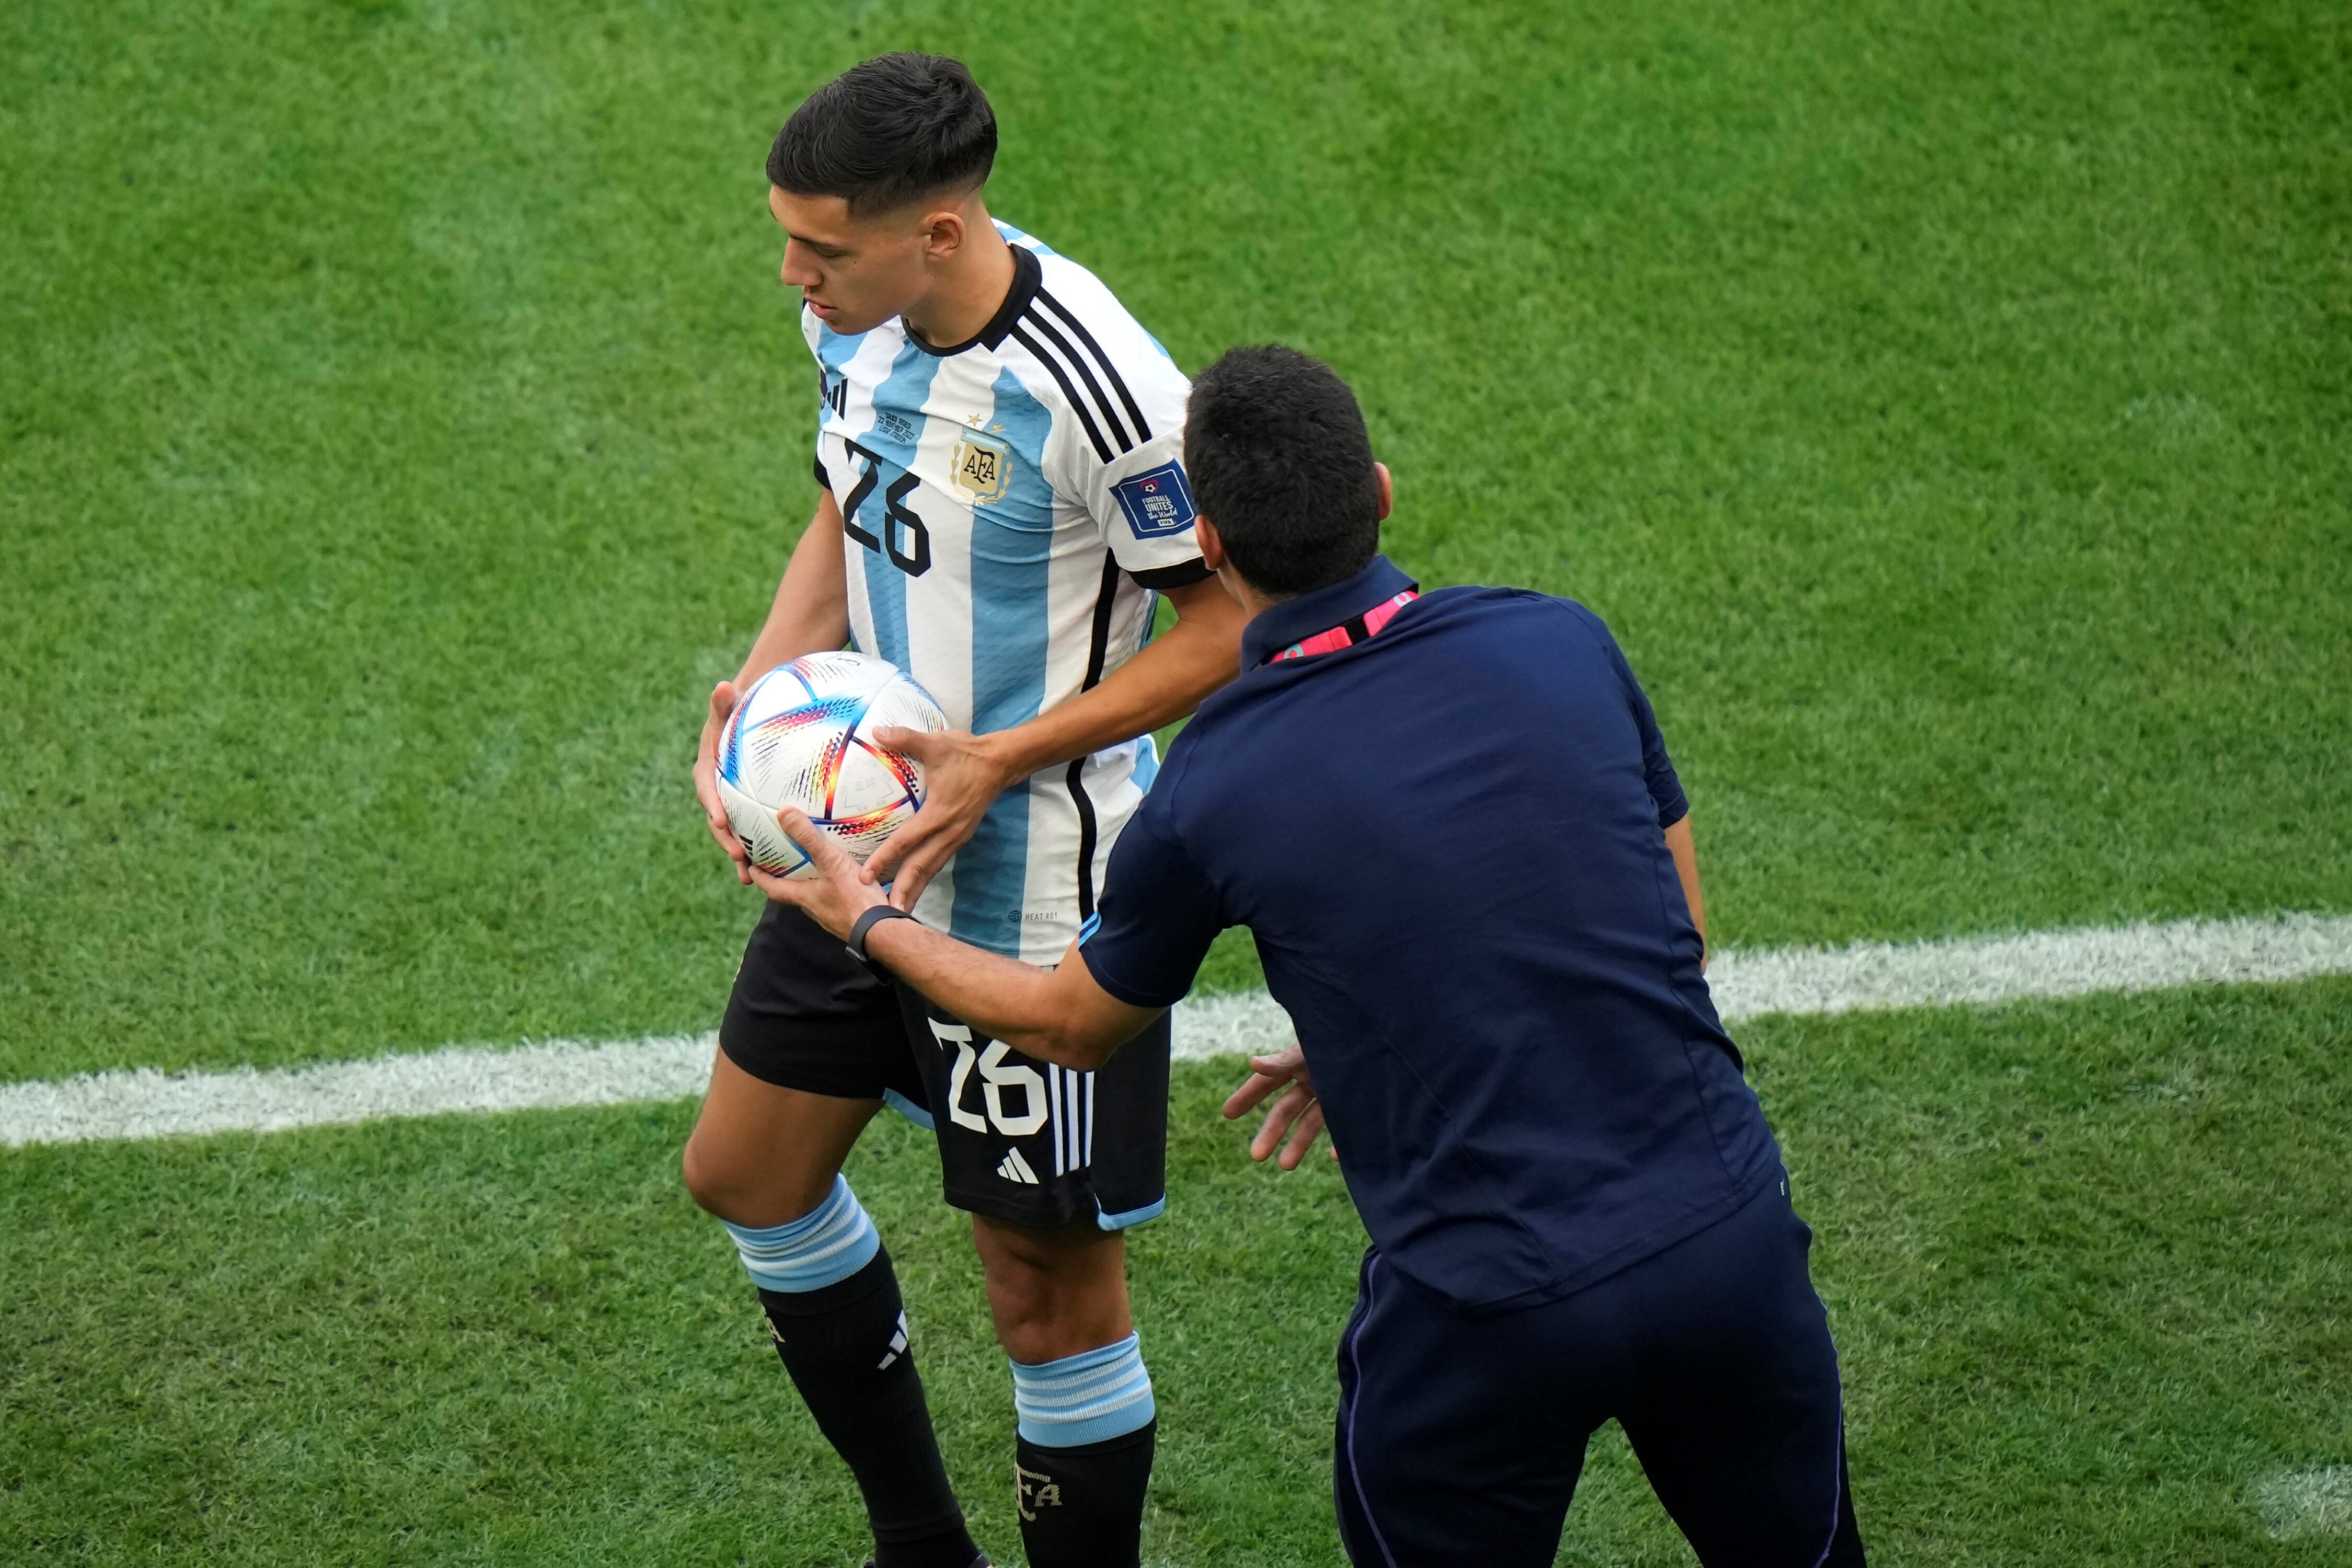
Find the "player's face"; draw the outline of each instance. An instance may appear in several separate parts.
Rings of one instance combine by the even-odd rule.
[[[779,276],[786,285],[799,289],[807,306],[835,332],[852,336],[870,330],[919,303],[930,280],[925,260],[929,230],[921,206],[865,217],[853,216],[845,197],[796,195],[771,186],[771,212],[788,237]]]

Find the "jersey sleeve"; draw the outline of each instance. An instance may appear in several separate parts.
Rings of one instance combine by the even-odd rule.
[[[1185,848],[1169,818],[1167,805],[1172,794],[1162,780],[1123,830],[1112,852],[1099,910],[1080,936],[1080,955],[1101,989],[1132,1006],[1153,1008],[1172,1006],[1186,994],[1216,935],[1226,926],[1218,892]]]
[[[1090,331],[1074,313],[1056,313],[1057,300],[1041,292],[1038,331],[1056,330],[1068,347],[1073,385],[1065,389],[1069,406],[1058,447],[1055,488],[1086,509],[1120,567],[1146,587],[1172,588],[1209,577],[1195,538],[1196,508],[1182,461],[1183,418],[1191,384],[1168,355],[1130,319],[1103,322],[1100,333]]]

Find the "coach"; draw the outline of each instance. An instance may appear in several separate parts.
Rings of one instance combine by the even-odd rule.
[[[794,813],[784,826],[819,858],[819,879],[762,884],[996,1041],[1070,1067],[1089,1069],[1182,997],[1222,928],[1251,928],[1274,995],[1296,1023],[1300,1050],[1261,1060],[1241,1103],[1290,1084],[1258,1147],[1297,1117],[1288,1163],[1320,1118],[1344,1154],[1345,1179],[1372,1240],[1340,1351],[1334,1486],[1343,1542],[1358,1565],[1549,1565],[1591,1432],[1613,1416],[1703,1563],[1813,1568],[1864,1561],[1846,1483],[1839,1370],[1779,1152],[1707,992],[1686,805],[1646,699],[1601,621],[1578,604],[1515,589],[1418,590],[1376,550],[1391,492],[1351,394],[1330,370],[1289,350],[1259,347],[1228,353],[1193,384],[1185,442],[1203,557],[1248,613],[1240,679],[1204,702],[1115,850],[1097,920],[1051,972],[978,951],[906,919]]]

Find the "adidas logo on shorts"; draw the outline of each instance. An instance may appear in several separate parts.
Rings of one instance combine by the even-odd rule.
[[[996,1174],[1017,1184],[1040,1184],[1039,1178],[1017,1148],[1009,1151],[996,1169]]]

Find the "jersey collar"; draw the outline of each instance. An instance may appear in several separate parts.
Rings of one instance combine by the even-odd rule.
[[[1042,267],[1034,252],[1024,245],[1011,244],[1015,271],[1013,282],[1004,300],[990,321],[972,337],[951,346],[936,346],[922,339],[908,324],[905,331],[906,341],[920,351],[940,357],[950,357],[980,345],[996,351],[1033,300],[1041,283]]]
[[[1248,669],[1266,663],[1284,649],[1360,615],[1407,590],[1416,590],[1419,586],[1382,554],[1377,554],[1364,569],[1346,579],[1276,604],[1253,619],[1244,631],[1242,668]]]

